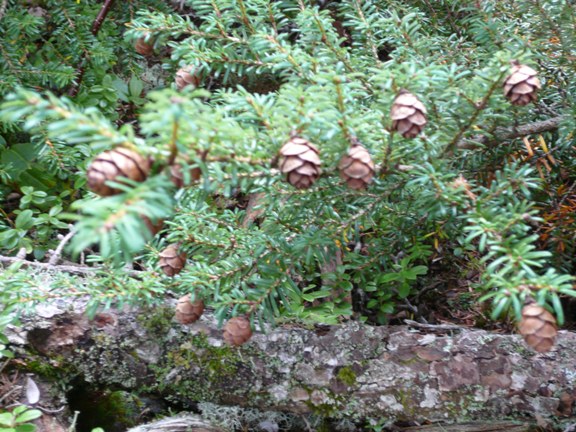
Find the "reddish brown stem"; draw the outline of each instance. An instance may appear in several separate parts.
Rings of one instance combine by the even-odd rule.
[[[77,77],[76,81],[68,91],[68,95],[72,97],[76,96],[78,94],[83,78],[86,66],[88,60],[86,50],[77,69]],[[105,0],[105,1],[102,7],[94,21],[91,30],[92,34],[95,36],[97,35],[111,7],[115,0]]]
[[[97,16],[94,22],[91,30],[93,35],[96,36],[100,29],[102,24],[106,17],[111,7],[114,2],[114,0],[105,0],[105,2]]]

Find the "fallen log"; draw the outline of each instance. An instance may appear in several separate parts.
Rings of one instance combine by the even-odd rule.
[[[283,325],[264,333],[255,334],[249,342],[239,348],[226,347],[214,318],[208,314],[195,324],[184,327],[173,320],[172,300],[162,307],[102,312],[90,320],[75,307],[43,306],[33,318],[23,320],[22,327],[10,328],[9,336],[23,368],[38,373],[52,369],[62,376],[68,375],[99,388],[114,388],[154,395],[182,407],[194,407],[199,401],[307,415],[314,414],[336,419],[385,419],[387,423],[410,422],[414,425],[440,421],[463,422],[503,419],[519,421],[518,427],[532,422],[567,425],[574,415],[576,392],[576,333],[561,331],[555,348],[547,354],[538,354],[528,349],[519,336],[490,333],[486,331],[452,327],[435,329],[413,326],[389,326],[375,327],[351,321],[341,325],[307,327]]]

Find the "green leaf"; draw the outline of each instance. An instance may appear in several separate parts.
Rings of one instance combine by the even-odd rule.
[[[564,324],[564,313],[562,304],[558,295],[554,293],[551,294],[552,303],[556,316],[557,324],[560,326]]]
[[[402,280],[402,275],[399,273],[387,273],[389,274],[385,274],[381,275],[378,279],[378,282],[381,284],[389,283],[389,282]]]
[[[16,426],[15,430],[17,431],[15,432],[35,432],[36,430],[36,426],[33,424],[22,424],[17,426]]]
[[[138,97],[141,95],[143,88],[143,82],[135,76],[132,76],[132,77],[129,82],[129,86],[130,96],[133,97]]]
[[[408,282],[404,281],[400,286],[398,289],[398,294],[401,299],[406,298],[410,294],[411,288],[410,284]]]
[[[37,154],[36,146],[32,143],[26,143],[24,144],[17,144],[1,152],[0,157],[0,161],[3,166],[9,166],[8,172],[17,180],[21,173],[27,170]]]
[[[0,425],[3,426],[9,426],[9,427],[13,425],[14,417],[12,414],[12,413],[7,412],[9,413],[1,413],[0,416]]]
[[[1,349],[0,352],[0,359],[1,357],[10,358],[14,358],[14,353],[9,350],[3,349]]]
[[[16,418],[16,422],[19,423],[24,423],[38,418],[42,416],[42,412],[38,410],[29,410],[20,415]]]
[[[34,222],[33,218],[33,214],[32,210],[26,209],[28,210],[23,210],[17,217],[15,221],[15,224],[16,228],[25,231],[29,230],[33,226]]]

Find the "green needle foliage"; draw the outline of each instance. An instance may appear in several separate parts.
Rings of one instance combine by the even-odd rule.
[[[481,270],[475,288],[494,304],[493,318],[512,312],[517,317],[529,296],[554,310],[559,324],[563,321],[561,297],[576,295],[572,287],[575,263],[563,238],[574,231],[574,221],[563,218],[562,210],[571,200],[574,178],[574,84],[569,78],[576,69],[574,11],[569,1],[426,1],[342,0],[334,3],[297,0],[189,0],[181,13],[144,5],[126,20],[127,32],[111,26],[95,52],[90,52],[94,77],[109,73],[106,43],[123,49],[116,61],[132,65],[131,43],[142,37],[167,57],[161,58],[163,69],[171,74],[188,65],[201,80],[200,88],[179,91],[170,83],[150,91],[126,72],[109,79],[87,79],[74,99],[54,93],[75,78],[71,70],[55,65],[50,70],[62,74],[59,80],[48,75],[36,83],[22,70],[0,72],[11,74],[22,87],[7,95],[0,112],[5,129],[22,131],[31,143],[4,144],[6,154],[21,151],[19,146],[32,145],[33,169],[44,169],[61,180],[51,187],[31,184],[8,168],[0,172],[6,196],[15,189],[31,197],[6,216],[0,246],[8,253],[49,243],[62,228],[60,220],[77,220],[71,246],[73,257],[87,252],[107,272],[86,291],[93,296],[93,304],[160,299],[166,291],[193,292],[213,306],[220,321],[243,312],[268,323],[282,316],[333,323],[352,313],[352,295],[361,314],[381,324],[397,309],[419,299],[441,264],[444,274],[465,274],[470,267]],[[152,173],[143,183],[117,182],[120,194],[102,199],[85,190],[84,172],[94,154],[119,146],[130,148],[153,160]],[[296,190],[283,180],[276,166],[278,150],[295,133],[319,147],[323,176],[308,190]],[[501,88],[513,58],[538,70],[543,86],[537,104],[516,108],[505,99]],[[428,108],[428,123],[421,136],[408,140],[393,131],[390,109],[399,90],[408,89]],[[353,191],[338,177],[338,162],[357,139],[370,151],[378,171],[367,190]],[[159,251],[175,242],[188,256],[188,264],[176,278],[162,277],[157,264]],[[13,6],[6,32],[15,38],[24,18],[19,8]],[[178,188],[170,181],[170,164],[179,163],[186,187]],[[95,15],[85,1],[64,10],[85,17]],[[27,284],[8,271],[14,291],[22,296]],[[144,216],[154,223],[164,219],[164,229],[153,237]],[[68,64],[78,64],[84,39],[79,38]],[[68,202],[63,216],[45,201]],[[125,270],[134,261],[145,270],[139,273]],[[37,86],[52,89],[52,93],[34,91]],[[133,117],[121,115],[129,104]],[[191,169],[202,170],[197,182]],[[121,288],[110,294],[110,284]]]

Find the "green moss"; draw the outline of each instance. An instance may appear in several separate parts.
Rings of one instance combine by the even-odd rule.
[[[65,360],[63,356],[57,355],[51,358],[32,356],[24,363],[17,365],[17,368],[28,373],[32,373],[39,376],[54,382],[58,382],[63,387],[67,386],[69,382],[75,378],[78,374],[77,370],[71,362]]]
[[[415,414],[415,409],[414,400],[418,400],[412,396],[412,392],[408,389],[404,388],[398,388],[396,391],[394,396],[398,402],[402,405],[403,409],[403,415],[408,418],[413,418]]]
[[[121,391],[101,391],[86,387],[79,387],[70,394],[70,408],[81,413],[78,422],[78,430],[89,430],[96,427],[101,427],[107,431],[123,431],[129,429],[137,424],[144,405],[138,398],[129,392]]]
[[[250,370],[250,366],[242,358],[238,349],[227,346],[213,346],[209,344],[206,335],[198,334],[167,353],[164,364],[159,367],[154,367],[157,377],[157,384],[154,388],[166,394],[175,394],[190,401],[201,401],[218,402],[223,394],[229,391],[231,381],[242,379],[242,371]],[[175,370],[177,375],[173,377]]]
[[[337,374],[337,378],[342,382],[348,386],[354,386],[356,383],[357,377],[351,367],[345,366],[340,369]]]
[[[304,402],[313,414],[325,418],[339,418],[346,417],[349,413],[347,410],[349,400],[345,397],[334,393],[326,389],[321,390],[317,389],[314,390],[309,388],[304,387],[311,397],[310,399]],[[322,398],[323,402],[319,403],[314,403],[312,394],[315,390],[317,392],[322,391]]]
[[[144,310],[139,316],[138,323],[152,335],[158,336],[162,338],[165,337],[172,325],[172,321],[174,316],[174,309],[164,306],[159,306],[152,309]]]

